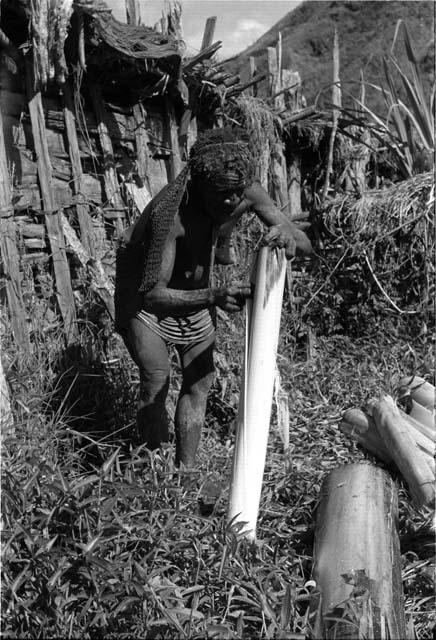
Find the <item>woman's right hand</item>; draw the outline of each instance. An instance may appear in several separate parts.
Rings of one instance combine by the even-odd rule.
[[[252,286],[248,283],[242,283],[216,289],[214,289],[214,304],[226,312],[233,313],[240,312],[244,308],[246,299],[252,297]]]

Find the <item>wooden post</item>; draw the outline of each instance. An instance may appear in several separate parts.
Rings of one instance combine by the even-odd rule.
[[[327,196],[330,183],[330,174],[332,173],[334,144],[335,140],[339,116],[339,109],[341,106],[341,94],[339,68],[339,43],[337,30],[335,27],[333,51],[333,75],[332,98],[333,105],[332,114],[332,127],[329,144],[325,181],[321,199],[323,204]]]
[[[276,109],[283,107],[285,103],[284,96],[281,92],[283,86],[282,83],[282,36],[280,31],[278,37],[278,41],[276,47],[277,70],[275,84],[273,90],[273,104]]]
[[[122,220],[125,216],[125,212],[126,208],[121,197],[118,180],[114,164],[114,155],[112,143],[105,120],[106,120],[106,115],[100,90],[94,82],[90,81],[88,87],[93,105],[94,112],[96,117],[100,143],[103,156],[105,191],[107,200],[112,206],[113,218],[115,221],[115,227],[118,237],[123,231],[123,224]]]
[[[126,12],[127,24],[134,25],[141,25],[139,0],[126,0]]]
[[[257,73],[257,70],[255,57],[251,56],[249,58],[249,66],[250,70],[249,74],[250,76],[250,80],[253,80]],[[254,98],[255,96],[256,98],[258,89],[257,84],[253,84],[252,87],[252,94]]]
[[[201,51],[212,45],[213,40],[214,36],[217,18],[216,16],[212,16],[207,18],[201,46]]]
[[[275,47],[267,47],[267,58],[268,80],[268,93],[269,97],[274,96],[277,79],[277,52]]]
[[[94,231],[88,205],[85,200],[84,193],[84,179],[77,136],[75,113],[70,87],[66,82],[63,87],[64,110],[64,117],[66,128],[70,159],[72,167],[73,177],[73,190],[77,199],[76,208],[82,243],[85,249],[92,257],[96,257],[96,253],[94,237]]]
[[[27,61],[26,68],[26,79],[28,99],[28,104],[37,163],[38,177],[45,217],[45,221],[50,245],[56,284],[56,296],[64,323],[67,343],[73,342],[77,335],[77,330],[74,299],[73,294],[69,266],[66,255],[64,237],[60,224],[58,208],[55,198],[52,181],[52,168],[49,155],[41,93],[34,89],[32,66]]]
[[[314,636],[318,638],[348,640],[394,638],[399,640],[407,637],[406,631],[401,574],[401,560],[399,540],[396,525],[398,517],[398,499],[396,487],[389,475],[380,468],[366,464],[350,464],[338,468],[330,473],[323,484],[316,522],[313,572],[320,596],[320,603],[314,598],[313,604],[319,611]]]
[[[135,122],[135,142],[137,157],[138,174],[152,196],[157,195],[152,192],[149,176],[149,139],[146,127],[146,122],[145,118],[146,114],[143,104],[139,103],[133,106],[133,114]]]
[[[170,181],[174,180],[181,171],[183,166],[179,142],[178,128],[174,111],[174,107],[168,96],[165,96],[166,131],[168,144],[170,151],[170,156],[168,164],[168,176]]]
[[[28,330],[26,322],[26,313],[22,294],[18,252],[16,245],[16,228],[13,217],[14,213],[11,195],[11,186],[9,176],[4,135],[2,114],[0,108],[0,248],[6,284],[6,293],[11,321],[11,327],[16,345],[26,352],[30,352],[30,346]]]

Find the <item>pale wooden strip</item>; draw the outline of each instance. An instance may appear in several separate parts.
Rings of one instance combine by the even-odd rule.
[[[69,267],[66,255],[63,235],[60,225],[58,212],[53,190],[52,171],[48,148],[41,94],[33,89],[33,74],[30,64],[26,64],[26,79],[28,99],[28,104],[37,163],[39,184],[45,215],[45,219],[51,251],[56,284],[56,296],[64,323],[64,331],[68,343],[74,340],[77,334],[76,314]]]
[[[30,343],[26,320],[26,314],[21,287],[21,278],[19,268],[19,257],[16,244],[16,227],[13,217],[13,209],[11,195],[11,187],[7,163],[2,114],[0,108],[0,247],[6,283],[6,293],[11,320],[12,330],[16,344],[26,351],[30,351]]]

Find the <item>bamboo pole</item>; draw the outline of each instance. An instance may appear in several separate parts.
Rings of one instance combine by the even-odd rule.
[[[328,475],[322,486],[320,502],[317,513],[314,552],[314,576],[320,595],[318,606],[319,614],[315,631],[315,638],[350,640],[392,639],[401,640],[407,637],[406,631],[401,574],[401,556],[397,529],[398,511],[398,498],[395,485],[389,475],[380,468],[366,464],[351,464],[337,468]]]
[[[69,266],[66,255],[64,238],[60,224],[58,207],[55,198],[52,180],[52,168],[49,155],[41,93],[34,89],[32,66],[27,61],[26,66],[26,83],[28,98],[28,104],[35,151],[37,159],[37,167],[39,184],[44,210],[44,215],[51,251],[56,284],[56,296],[64,323],[64,329],[67,343],[74,341],[77,336],[77,329],[75,309]]]
[[[84,193],[84,178],[80,156],[80,152],[76,129],[76,119],[74,113],[73,99],[69,85],[66,82],[63,87],[64,113],[64,117],[67,135],[69,153],[73,175],[73,191],[77,198],[76,205],[76,209],[81,235],[81,240],[83,245],[86,250],[92,257],[96,257],[96,252],[94,235],[94,231],[88,205],[85,200]]]
[[[234,453],[228,515],[229,521],[240,526],[246,537],[251,540],[255,538],[270,420],[276,358],[286,265],[285,250],[273,250],[264,246],[259,252],[254,272],[255,287],[253,301],[247,301],[245,358],[237,423],[237,432]]]
[[[30,352],[30,343],[26,320],[26,315],[21,286],[21,280],[19,268],[19,258],[16,243],[16,226],[13,218],[14,212],[12,202],[12,194],[7,163],[2,114],[0,108],[0,248],[6,285],[6,294],[15,344],[25,352]]]
[[[112,206],[114,211],[115,227],[117,235],[120,236],[123,231],[123,224],[122,220],[125,216],[125,212],[126,208],[120,194],[119,184],[114,163],[114,154],[112,142],[108,132],[108,128],[106,124],[106,114],[101,95],[100,90],[95,83],[89,82],[88,87],[96,118],[100,144],[103,155],[104,175],[105,191],[107,200]]]
[[[379,433],[406,482],[413,497],[418,505],[434,506],[435,496],[434,476],[426,463],[424,454],[415,446],[407,423],[400,414],[399,410],[390,396],[383,396],[377,401],[372,401],[369,405]]]

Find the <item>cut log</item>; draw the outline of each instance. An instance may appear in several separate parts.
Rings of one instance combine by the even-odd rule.
[[[392,458],[380,437],[373,419],[361,410],[356,408],[345,410],[340,426],[341,432],[355,440],[371,453],[385,462],[392,463]]]
[[[313,575],[318,588],[318,600],[313,596],[312,605],[318,612],[314,633],[315,638],[344,640],[359,639],[403,639],[407,637],[406,631],[401,574],[401,560],[399,540],[396,525],[398,517],[398,499],[396,487],[388,473],[377,467],[367,464],[351,464],[337,468],[329,474],[323,484],[316,522]]]
[[[362,446],[377,457],[387,463],[392,463],[392,456],[379,434],[379,433],[373,418],[361,410],[352,408],[345,411],[340,426],[340,430],[346,435],[357,441]],[[434,441],[426,437],[417,426],[416,422],[400,412],[403,417],[407,420],[411,435],[415,445],[425,454],[426,462],[434,474],[435,470],[434,455],[435,448]]]
[[[435,430],[435,421],[433,413],[424,407],[412,398],[411,405],[410,416],[421,423],[434,434]]]
[[[407,388],[410,393],[410,396],[418,403],[430,411],[433,412],[435,408],[435,387],[424,379],[418,376],[414,376],[412,377],[405,377],[400,380],[399,385],[400,387]]]
[[[377,401],[372,401],[369,405],[379,433],[383,441],[390,452],[393,460],[407,483],[414,499],[419,506],[434,506],[435,496],[434,475],[426,463],[425,456],[414,444],[408,424],[401,415],[392,397],[384,396]]]
[[[434,443],[435,441],[435,434],[434,430],[412,416],[400,410],[401,415],[410,423],[415,430],[420,432],[424,436],[431,442]]]
[[[245,359],[237,423],[237,432],[234,453],[228,515],[229,521],[240,526],[246,537],[253,540],[255,536],[270,422],[276,358],[286,266],[284,250],[272,250],[268,247],[263,247],[259,252],[255,273],[255,287],[253,301],[247,300]]]

